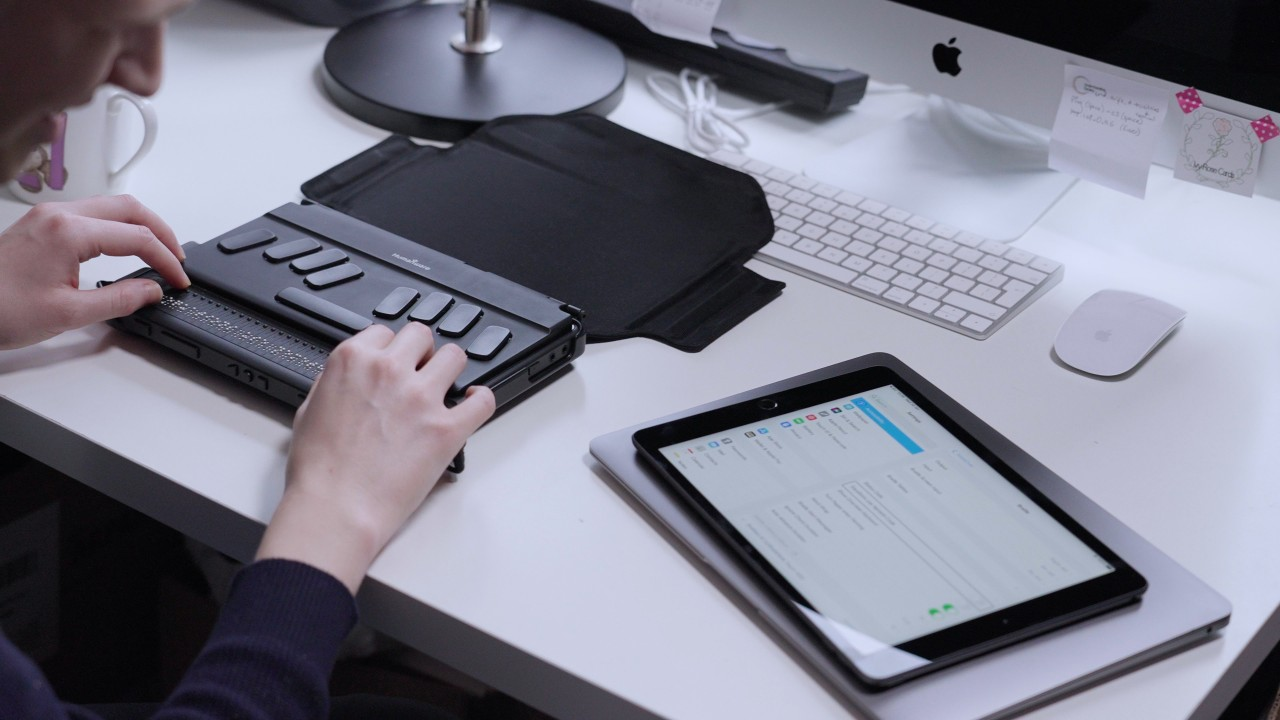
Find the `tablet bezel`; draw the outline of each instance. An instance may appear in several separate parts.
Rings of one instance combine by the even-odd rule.
[[[932,671],[1133,602],[1146,590],[1146,580],[1130,565],[1051,500],[989,445],[982,442],[953,416],[941,410],[926,394],[888,366],[874,366],[642,428],[631,435],[638,453],[694,512],[754,575],[769,592],[780,598],[820,643],[861,682],[875,688],[889,687]],[[928,661],[925,665],[887,674],[879,667],[862,667],[808,615],[818,612],[663,454],[661,448],[745,425],[781,417],[792,412],[890,385],[896,388],[997,473],[1114,568],[1112,572],[897,645],[897,649]]]

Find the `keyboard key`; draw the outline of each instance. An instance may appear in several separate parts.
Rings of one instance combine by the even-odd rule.
[[[441,336],[458,337],[466,334],[479,319],[483,315],[483,311],[478,306],[467,304],[460,304],[451,311],[440,323],[437,327],[437,331]]]
[[[843,261],[841,265],[850,269],[858,273],[864,272],[874,266],[873,262],[862,257],[854,256],[850,256]]]
[[[239,233],[218,242],[218,248],[227,253],[234,253],[267,244],[275,241],[278,237],[272,232],[264,227]]]
[[[785,198],[793,202],[807,205],[815,196],[809,192],[796,188],[792,188],[785,196]]]
[[[894,286],[885,291],[882,296],[889,301],[905,305],[916,296],[913,293],[901,287]]]
[[[487,360],[495,356],[511,337],[511,332],[506,328],[498,326],[487,326],[468,346],[465,352],[471,358],[479,360]]]
[[[931,282],[938,283],[945,282],[950,277],[949,273],[942,269],[934,266],[929,266],[918,272],[919,276]]]
[[[814,187],[818,184],[816,181],[803,175],[797,174],[792,177],[788,182],[793,186],[804,190],[808,190]]]
[[[884,265],[877,264],[867,271],[867,274],[874,278],[887,282],[897,275],[897,271]]]
[[[936,224],[931,220],[918,215],[914,215],[906,221],[906,224],[916,229],[928,231]]]
[[[301,238],[266,250],[262,255],[271,262],[281,262],[293,259],[318,250],[322,247],[319,242],[312,238]]]
[[[314,289],[322,289],[358,278],[364,274],[362,269],[352,263],[346,263],[305,276],[303,282]]]
[[[980,284],[968,291],[970,295],[989,302],[997,299],[1002,294],[999,290],[993,287],[986,285]]]
[[[782,213],[799,219],[805,218],[812,210],[806,206],[801,204],[792,202],[782,209]]]
[[[950,270],[957,262],[955,258],[939,253],[935,253],[925,262],[929,265],[942,270]]]
[[[435,323],[454,302],[453,297],[443,292],[433,292],[414,308],[409,316],[409,320],[430,324]]]
[[[847,220],[841,219],[836,219],[827,229],[847,236],[852,236],[859,228],[859,226]]]
[[[947,239],[957,239],[957,235],[959,234],[959,230],[956,228],[941,224],[937,224],[927,230],[935,235]]]
[[[1038,285],[1047,278],[1046,274],[1025,266],[1017,265],[1010,265],[1004,269],[1005,274],[1011,277],[1028,283],[1032,285]]]
[[[843,284],[851,281],[858,276],[856,272],[813,256],[798,252],[791,248],[767,245],[759,251],[765,255],[782,261],[794,266],[831,279]]]
[[[775,219],[775,226],[779,229],[794,231],[803,225],[803,221],[797,218],[785,214]]]
[[[797,233],[802,236],[807,238],[816,240],[825,235],[827,231],[822,227],[805,222],[799,229]]]
[[[904,223],[910,219],[912,215],[909,211],[904,210],[900,208],[890,207],[881,213],[883,217],[896,223]]]
[[[837,219],[833,216],[821,211],[816,211],[805,218],[806,222],[826,228]]]
[[[868,258],[878,263],[891,266],[897,262],[901,258],[897,254],[881,248],[877,248]]]
[[[907,305],[911,308],[926,314],[931,314],[939,307],[940,303],[936,300],[924,296],[918,295]]]
[[[1046,275],[1054,273],[1057,269],[1061,267],[1060,263],[1044,257],[1038,257],[1027,265],[1033,269],[1046,274]]]
[[[399,317],[421,294],[413,288],[399,287],[394,290],[380,302],[373,312],[375,316],[391,319]]]
[[[772,242],[788,246],[794,244],[799,238],[799,236],[792,232],[780,229],[775,232]]]
[[[985,271],[976,278],[979,282],[997,288],[1001,287],[1008,281],[1008,277],[992,271]]]
[[[855,207],[850,205],[840,205],[830,212],[835,216],[846,221],[854,221],[863,213]]]
[[[817,257],[838,264],[847,258],[849,254],[839,249],[828,246],[817,253]]]
[[[977,332],[983,332],[992,325],[992,321],[974,314],[970,314],[960,324],[964,327],[968,328]]]
[[[1009,262],[1003,258],[989,256],[985,256],[979,263],[982,267],[999,272],[1002,271],[1009,266]]]
[[[872,295],[878,296],[890,287],[887,283],[867,275],[862,275],[851,283],[852,286],[865,291]]]
[[[934,312],[933,316],[951,323],[957,323],[967,315],[965,311],[950,305],[944,305]]]
[[[946,288],[935,283],[928,282],[916,290],[921,294],[934,299],[939,299],[945,296],[949,292]]]
[[[973,312],[993,320],[998,319],[1006,313],[1007,309],[998,305],[981,300],[959,292],[951,292],[944,298],[944,302],[954,305],[968,311]]]
[[[900,273],[891,280],[891,284],[913,291],[924,282],[919,277],[904,273]]]
[[[368,318],[298,288],[289,286],[275,295],[278,302],[354,334],[373,324]]]
[[[819,240],[826,245],[837,248],[842,248],[849,243],[849,238],[845,235],[834,232],[828,232]]]
[[[887,237],[882,239],[877,243],[878,247],[894,253],[902,253],[909,245],[908,243],[895,237]]]
[[[792,247],[802,252],[813,255],[828,246],[818,241],[806,238],[802,238],[795,243]]]
[[[828,213],[832,211],[838,207],[838,203],[829,199],[820,197],[816,197],[807,202],[808,206],[819,212]]]
[[[872,215],[878,215],[888,208],[888,204],[872,199],[866,199],[857,205],[863,211]]]
[[[1025,265],[1034,260],[1036,256],[1024,250],[1017,248],[1009,248],[1002,257],[1009,262]]]

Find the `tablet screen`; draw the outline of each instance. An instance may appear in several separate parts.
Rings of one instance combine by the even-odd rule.
[[[786,396],[767,398],[637,434],[637,442],[755,564],[760,565],[816,630],[868,680],[880,683],[895,681],[1132,599],[1144,586],[1139,576],[991,454],[922,403],[895,375],[863,378],[825,391],[811,386]]]

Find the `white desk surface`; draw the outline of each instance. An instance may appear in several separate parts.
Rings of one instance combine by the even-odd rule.
[[[986,342],[974,341],[753,261],[751,269],[788,282],[783,295],[698,354],[687,354],[646,339],[590,345],[573,371],[486,426],[471,440],[463,479],[439,489],[374,565],[361,597],[367,622],[478,678],[560,717],[839,718],[849,713],[674,549],[603,477],[586,452],[593,436],[875,350],[897,355],[1227,597],[1235,609],[1222,637],[1040,710],[1034,718],[1185,718],[1225,674],[1266,640],[1248,646],[1280,603],[1280,482],[1280,393],[1280,285],[1271,269],[1280,264],[1280,207],[1273,200],[1243,199],[1173,181],[1167,171],[1155,170],[1145,202],[1080,182],[1018,244],[1066,263],[1063,282]],[[220,377],[102,325],[0,356],[0,439],[206,543],[242,558],[249,557],[280,493],[292,412]],[[299,196],[299,184],[386,136],[332,106],[317,83],[317,64],[330,30],[298,25],[227,0],[205,0],[171,23],[164,88],[154,99],[162,123],[158,143],[132,179],[129,190],[167,219],[184,241],[207,239]],[[1190,311],[1181,329],[1136,373],[1118,382],[1089,379],[1056,365],[1049,348],[1060,322],[1090,293],[1111,286],[1149,293]],[[799,170],[809,159],[908,111],[916,100],[902,95],[871,95],[851,112],[820,122],[778,113],[747,121],[754,157]],[[682,122],[647,97],[636,64],[615,121],[666,142],[681,145]],[[116,278],[137,265],[134,260],[98,260],[84,267],[82,283]],[[26,207],[0,198],[0,226],[17,219]]]

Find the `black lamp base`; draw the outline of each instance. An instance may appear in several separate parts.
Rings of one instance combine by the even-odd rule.
[[[323,84],[335,103],[349,114],[384,129],[415,137],[456,142],[490,119],[517,114],[557,115],[575,112],[607,113],[620,103],[627,66],[621,51],[607,40],[572,23],[519,7],[498,4],[491,7],[490,34],[502,40],[502,48],[490,54],[465,54],[454,49],[449,42],[464,30],[458,4],[420,4],[364,18],[338,31],[327,44],[323,59]]]

